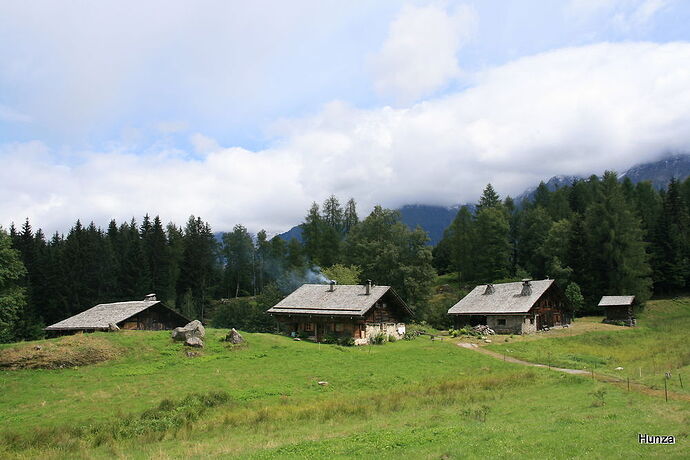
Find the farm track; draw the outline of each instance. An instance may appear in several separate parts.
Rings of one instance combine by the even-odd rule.
[[[456,344],[463,348],[477,352],[507,362],[533,367],[547,368],[552,370],[575,375],[589,376],[601,382],[612,384],[624,389],[628,389],[628,382],[625,380],[580,369],[572,369],[555,367],[537,363],[522,360],[486,349],[476,344],[460,342]],[[629,387],[631,391],[658,397],[665,397],[665,390],[659,390],[634,382],[630,382]],[[668,398],[675,400],[690,401],[690,395],[668,391]]]

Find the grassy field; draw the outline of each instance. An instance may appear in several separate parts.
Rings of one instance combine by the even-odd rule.
[[[670,372],[672,377],[667,382],[669,389],[690,394],[690,298],[649,301],[645,310],[638,317],[638,326],[633,328],[601,324],[601,318],[578,318],[573,327],[520,338],[515,337],[506,343],[502,337],[487,347],[491,350],[529,361],[576,369],[592,369],[596,372],[642,383],[651,387],[663,388],[665,373]],[[683,388],[680,381],[684,378]]]
[[[95,350],[107,354],[109,360],[90,365],[71,366],[66,359],[55,369],[0,370],[0,458],[228,458],[495,458],[521,456],[531,458],[583,458],[658,457],[687,458],[689,454],[690,403],[679,401],[664,403],[657,398],[624,390],[587,379],[503,362],[457,346],[449,341],[430,341],[427,337],[370,347],[347,348],[293,341],[286,337],[264,334],[246,334],[248,346],[233,347],[220,341],[227,331],[210,329],[201,355],[189,357],[181,344],[171,342],[167,332],[103,333],[24,344],[28,351],[5,346],[0,349],[0,363],[10,355],[27,361],[37,344],[59,357],[59,346],[71,348],[69,358],[88,356]],[[678,438],[676,446],[638,445],[637,433],[672,434]]]

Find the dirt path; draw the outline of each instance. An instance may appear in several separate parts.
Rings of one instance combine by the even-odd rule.
[[[588,376],[602,382],[612,384],[624,389],[628,389],[628,381],[613,377],[591,372],[586,370],[576,369],[560,368],[537,363],[530,362],[518,359],[486,349],[474,343],[461,343],[456,344],[460,347],[481,353],[503,361],[533,367],[549,368],[549,369],[570,374]],[[664,398],[665,394],[664,390],[657,390],[641,384],[633,382],[629,382],[629,390],[645,394]],[[690,395],[668,391],[668,399],[690,401]]]

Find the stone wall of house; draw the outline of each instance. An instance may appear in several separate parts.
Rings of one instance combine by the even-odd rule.
[[[355,345],[363,345],[368,344],[370,339],[374,337],[380,333],[384,333],[389,336],[393,336],[397,339],[402,339],[406,331],[405,327],[405,323],[374,323],[368,322],[366,325],[365,336],[355,340]]]
[[[529,319],[523,316],[513,315],[487,315],[487,325],[497,333],[502,334],[522,334],[526,320],[529,325]]]

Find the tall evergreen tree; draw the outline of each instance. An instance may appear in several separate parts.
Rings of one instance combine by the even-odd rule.
[[[475,269],[477,278],[485,282],[492,282],[507,277],[509,273],[511,253],[509,238],[510,227],[505,212],[497,206],[483,208],[477,213],[476,226]]]
[[[648,299],[651,293],[651,285],[650,270],[645,249],[640,221],[626,201],[615,173],[605,172],[595,200],[585,213],[585,227],[587,231],[587,243],[586,250],[590,253],[591,264],[589,268],[592,273],[590,292],[596,298],[602,295],[612,295],[633,294],[642,302]]]
[[[239,297],[242,289],[244,295],[256,294],[256,285],[254,275],[254,249],[252,237],[244,226],[240,225],[236,225],[231,233],[224,233],[222,237],[223,243],[223,252],[226,262],[226,282],[227,296]]]
[[[689,220],[687,207],[684,201],[679,182],[672,180],[669,184],[667,191],[663,198],[662,208],[656,229],[652,252],[653,253],[652,262],[654,269],[655,288],[663,292],[674,292],[684,288],[690,274],[690,241],[688,235]]]
[[[484,189],[482,194],[476,207],[476,211],[477,215],[481,210],[488,208],[497,207],[501,205],[500,197],[495,191],[492,185],[489,183]]]
[[[19,319],[20,314],[25,307],[26,302],[24,289],[20,285],[20,281],[26,272],[25,267],[23,266],[19,252],[12,248],[12,241],[9,235],[0,227],[0,343],[10,342],[17,339],[17,331],[16,324]]]

